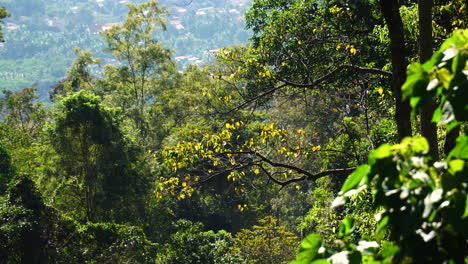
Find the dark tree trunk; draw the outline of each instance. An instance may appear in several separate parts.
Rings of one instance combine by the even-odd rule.
[[[419,52],[420,62],[423,63],[430,59],[433,53],[432,24],[432,0],[418,0],[419,33]],[[436,105],[434,101],[432,101],[420,108],[420,130],[422,135],[428,140],[430,148],[430,153],[434,160],[439,160],[439,154],[437,132],[437,128],[436,124],[432,122],[432,118]]]
[[[411,112],[408,100],[403,101],[401,87],[406,79],[406,71],[407,67],[406,52],[405,46],[403,24],[399,10],[400,5],[398,0],[380,0],[381,11],[389,30],[391,55],[393,79],[392,82],[392,87],[395,99],[395,118],[397,125],[399,138],[400,140],[407,136],[412,136],[410,117]]]
[[[446,135],[444,146],[444,152],[447,156],[449,154],[451,150],[455,147],[457,138],[460,134],[460,126],[458,126],[454,128],[449,132]]]

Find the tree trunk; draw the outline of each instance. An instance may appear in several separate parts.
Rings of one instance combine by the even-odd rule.
[[[418,0],[419,33],[419,52],[420,62],[423,63],[430,59],[433,53],[432,24],[432,0]],[[420,108],[420,130],[422,135],[428,140],[430,148],[430,153],[434,160],[438,160],[439,156],[437,132],[437,128],[436,124],[432,122],[432,117],[436,106],[435,101],[432,100]]]
[[[384,18],[389,30],[391,55],[393,79],[392,80],[392,87],[395,99],[395,118],[398,130],[398,135],[400,140],[407,136],[412,136],[410,116],[411,112],[408,100],[403,101],[401,87],[406,79],[406,74],[407,64],[403,25],[399,10],[400,5],[398,0],[380,0],[381,11],[383,14]]]
[[[447,156],[449,154],[451,150],[455,147],[457,138],[460,134],[461,128],[460,130],[460,125],[459,125],[446,134],[446,136],[444,146],[444,152]]]

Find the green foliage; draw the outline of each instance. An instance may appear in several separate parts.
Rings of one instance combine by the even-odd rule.
[[[247,263],[263,264],[278,263],[286,263],[294,257],[296,247],[298,243],[298,238],[292,233],[285,231],[285,227],[278,224],[278,220],[270,216],[268,216],[258,221],[260,225],[255,225],[250,229],[244,229],[235,235],[235,241],[232,250],[242,256]]]
[[[191,263],[204,264],[220,264],[225,263],[229,264],[242,263],[239,257],[234,255],[231,255],[229,251],[234,241],[230,234],[223,230],[216,232],[203,230],[203,224],[199,223],[193,223],[187,220],[181,219],[174,223],[174,227],[177,231],[172,234],[168,242],[160,253],[158,263],[177,264]]]
[[[81,91],[63,99],[55,116],[55,122],[49,131],[51,143],[58,155],[60,169],[57,175],[51,175],[58,183],[54,191],[55,205],[82,220],[95,221],[102,218],[106,215],[115,219],[127,219],[135,216],[134,208],[125,205],[131,202],[136,202],[133,195],[137,189],[143,194],[149,187],[143,176],[138,174],[132,168],[132,162],[135,157],[130,157],[131,148],[124,139],[119,126],[119,109],[105,108],[100,102],[100,98],[87,91]],[[121,205],[123,209],[109,211],[111,206]],[[79,195],[70,195],[74,193]]]
[[[10,155],[4,145],[0,143],[0,196],[4,195],[7,188],[7,186],[13,176],[13,170],[11,162],[11,158]]]
[[[10,15],[5,8],[5,7],[2,6],[0,9],[0,21],[3,22],[3,18],[4,19],[10,16]],[[0,26],[0,42],[4,42],[2,26]]]
[[[468,161],[464,150],[467,144],[465,135],[461,135],[457,141],[457,145],[444,161],[432,161],[427,140],[422,137],[406,137],[400,144],[392,145],[385,144],[374,150],[369,155],[368,164],[360,166],[345,182],[339,196],[334,202],[335,206],[341,205],[350,197],[363,190],[370,187],[373,197],[375,209],[381,210],[377,215],[377,227],[374,238],[382,243],[362,241],[356,245],[349,239],[354,226],[350,218],[346,218],[341,225],[343,243],[340,252],[325,249],[321,250],[322,254],[316,255],[317,251],[304,249],[309,258],[301,258],[298,254],[298,263],[313,263],[319,259],[324,262],[339,263],[346,261],[353,263],[365,262],[380,263],[406,262],[411,263],[464,263],[467,257],[466,253],[468,233],[464,227],[468,224],[466,214],[468,192],[466,179],[468,175],[467,165]],[[465,73],[468,59],[465,49],[468,42],[467,31],[459,31],[442,45],[441,49],[423,66],[414,63],[408,70],[408,79],[403,88],[405,95],[410,98],[413,108],[417,108],[433,96],[441,96],[439,111],[446,113],[445,117],[436,111],[433,120],[453,127],[467,120],[466,103],[454,97],[466,92],[467,77]],[[393,245],[382,242],[387,233]],[[315,243],[321,243],[317,237],[313,236]],[[443,107],[449,103],[450,107]],[[421,252],[430,252],[428,255]]]
[[[334,211],[330,206],[334,198],[333,183],[330,178],[323,178],[316,181],[313,189],[309,194],[312,200],[312,206],[300,224],[297,228],[302,234],[317,233],[322,237],[323,243],[329,246],[333,246],[333,243],[336,238],[340,221],[342,219],[342,215],[338,212]]]
[[[100,59],[94,59],[92,53],[88,51],[83,51],[78,48],[74,48],[74,51],[77,57],[67,72],[68,77],[52,87],[52,89],[49,93],[50,98],[53,102],[57,96],[64,97],[68,94],[74,92],[81,90],[92,90],[94,87],[93,78],[90,67],[98,65],[100,63]]]
[[[92,223],[83,225],[62,216],[54,209],[45,205],[35,185],[28,177],[20,176],[13,181],[9,188],[6,202],[0,205],[0,255],[0,263],[103,263],[107,262],[118,263],[154,263],[156,250],[155,245],[149,242],[140,228],[108,223]]]
[[[466,62],[468,58],[468,48],[466,44],[468,41],[468,35],[467,31],[458,31],[454,36],[444,42],[439,51],[427,62],[423,65],[417,64],[413,64],[408,71],[408,80],[402,88],[404,96],[410,99],[413,110],[425,103],[433,97],[440,97],[441,101],[433,116],[433,121],[443,125],[447,124],[450,129],[462,122],[468,121],[468,111],[464,98],[468,97],[468,81],[466,77]]]
[[[121,108],[131,119],[137,132],[136,136],[142,144],[148,144],[149,128],[147,121],[148,104],[157,100],[161,90],[157,87],[176,71],[175,64],[171,59],[172,51],[163,46],[154,36],[155,30],[166,28],[163,17],[167,13],[165,9],[159,6],[157,0],[137,5],[129,4],[128,16],[122,25],[117,25],[102,33],[108,46],[107,50],[122,66],[107,65],[104,71],[105,79],[101,84],[111,95],[111,103]]]
[[[5,99],[0,104],[0,105],[6,124],[15,128],[21,133],[26,135],[34,139],[38,138],[43,129],[47,115],[45,108],[42,102],[35,101],[38,99],[35,88],[25,88],[17,92],[13,92],[5,91]]]

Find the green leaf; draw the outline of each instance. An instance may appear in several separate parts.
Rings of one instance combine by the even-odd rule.
[[[447,125],[446,129],[446,133],[450,132],[453,129],[459,125],[460,125],[460,123],[456,121],[453,121],[448,124]]]
[[[382,249],[381,253],[383,257],[387,259],[391,258],[399,251],[399,247],[391,242],[387,241],[384,241],[382,245]]]
[[[319,234],[311,234],[306,237],[305,237],[301,243],[301,247],[297,256],[297,260],[300,261],[305,261],[308,263],[315,259],[317,257],[319,249],[322,245],[322,241]]]
[[[413,152],[418,153],[424,152],[429,150],[429,146],[428,142],[426,138],[421,136],[415,136],[413,137],[407,137],[403,139],[401,144],[404,145],[408,145],[411,149]]]
[[[376,238],[379,240],[382,239],[385,234],[387,230],[387,228],[389,221],[389,216],[384,216],[378,223],[376,234]]]
[[[354,222],[355,222],[353,218],[351,217],[346,217],[342,222],[340,225],[339,235],[340,237],[344,237],[350,234],[354,229]]]
[[[366,164],[359,166],[346,180],[342,187],[341,191],[343,194],[352,189],[353,189],[358,186],[358,185],[361,181],[370,171],[370,166]]]
[[[320,260],[316,260],[310,263],[311,264],[329,264],[330,262],[326,259],[318,259]]]
[[[413,63],[408,67],[407,76],[407,81],[403,84],[402,88],[403,98],[406,99],[415,96],[419,96],[423,95],[426,89],[429,79],[428,73],[426,72],[421,64],[417,63]]]
[[[458,159],[454,160],[449,161],[449,169],[452,174],[456,174],[456,173],[461,171],[463,170],[465,165],[465,161]]]
[[[448,69],[444,68],[443,68],[437,71],[437,77],[444,88],[448,89],[450,87],[450,83],[453,77]]]
[[[464,219],[468,217],[468,195],[466,195],[465,204],[465,209],[464,213],[462,217]]]
[[[369,159],[368,157],[369,163],[370,165],[374,165],[378,158],[379,159],[383,159],[391,156],[392,154],[392,146],[389,144],[382,144],[381,146],[376,149],[371,151],[369,154]]]
[[[448,157],[448,159],[450,159],[454,157],[456,158],[463,159],[468,159],[468,136],[466,136],[465,135],[457,138],[457,140],[456,144],[454,148],[450,153]]]
[[[433,122],[437,123],[441,120],[442,114],[442,105],[440,104],[435,110],[433,114],[432,121]]]

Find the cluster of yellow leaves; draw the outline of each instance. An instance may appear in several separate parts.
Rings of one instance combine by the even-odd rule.
[[[346,17],[352,18],[353,15],[350,9],[349,8],[345,8],[339,7],[335,5],[328,10],[333,14],[334,14],[339,18],[343,16],[348,16]]]
[[[235,192],[242,194],[245,190],[242,185],[242,180],[250,171],[251,175],[257,175],[261,174],[261,168],[259,164],[253,164],[248,167],[243,166],[240,156],[251,155],[255,159],[257,158],[256,153],[261,153],[266,144],[275,149],[277,153],[282,155],[286,158],[299,158],[300,156],[308,158],[315,152],[320,151],[321,147],[316,145],[311,144],[303,145],[304,140],[299,139],[307,136],[305,130],[301,129],[296,129],[292,134],[284,129],[280,128],[274,123],[260,125],[259,134],[246,140],[242,143],[239,142],[240,136],[240,129],[246,125],[241,121],[233,121],[226,123],[220,132],[213,134],[205,133],[201,139],[197,141],[184,141],[180,142],[174,146],[164,148],[157,156],[163,163],[166,167],[170,168],[174,175],[181,169],[189,167],[203,162],[204,166],[208,166],[203,176],[199,174],[201,177],[228,172],[227,181],[235,182],[238,186],[234,188]],[[190,197],[193,192],[193,188],[199,180],[199,177],[187,176],[182,180],[175,176],[160,179],[157,188],[157,195],[159,199],[167,195],[175,196],[179,199]],[[286,179],[295,175],[294,171],[290,171],[283,174]],[[289,142],[289,140],[297,141],[298,143]]]
[[[156,187],[155,194],[158,199],[161,199],[168,195],[174,197],[176,197],[179,201],[186,198],[191,197],[194,191],[193,184],[199,181],[199,177],[192,177],[188,175],[182,180],[176,177],[172,177],[168,178],[161,177]]]
[[[246,204],[238,204],[237,207],[240,212],[242,212],[248,209],[248,205]]]
[[[346,45],[344,48],[344,49],[348,51],[353,55],[355,55],[357,53],[357,49],[352,45]],[[343,46],[339,44],[340,45],[337,45],[335,49],[338,51],[339,50],[343,48],[344,47]]]
[[[263,125],[263,123],[260,127],[261,132],[260,133],[260,138],[262,143],[267,143],[270,139],[275,138],[279,138],[280,140],[284,140],[287,133],[284,129],[281,129],[277,127],[276,126],[274,123],[269,124],[271,125]]]

